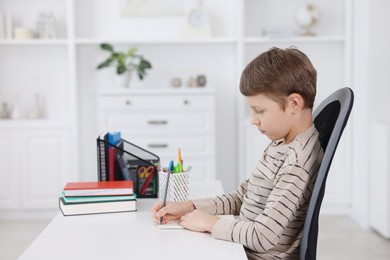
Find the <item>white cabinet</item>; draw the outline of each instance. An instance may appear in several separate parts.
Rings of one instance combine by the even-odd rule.
[[[44,123],[34,125],[29,122],[18,122],[18,126],[13,125],[8,127],[3,124],[0,128],[0,177],[2,181],[0,183],[0,209],[16,210],[41,209],[52,209],[57,207],[57,199],[65,183],[70,179],[74,178],[72,166],[68,163],[71,161],[71,154],[70,133],[66,128],[49,126]]]
[[[0,202],[1,208],[14,208],[19,207],[21,198],[21,193],[20,189],[21,183],[22,178],[17,176],[18,170],[19,163],[17,163],[18,155],[18,143],[21,143],[17,139],[12,133],[12,132],[1,132],[0,143],[0,175],[2,179],[0,183]]]
[[[180,147],[185,167],[192,165],[191,178],[195,180],[212,180],[216,179],[215,164],[215,95],[213,91],[207,90],[171,91],[155,91],[102,92],[98,97],[98,118],[99,130],[121,131],[122,138],[154,153],[159,156],[163,166],[167,166],[170,160],[177,161],[177,152]]]

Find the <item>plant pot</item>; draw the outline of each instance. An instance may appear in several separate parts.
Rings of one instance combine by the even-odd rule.
[[[126,72],[122,74],[115,74],[114,78],[114,82],[116,86],[127,88],[129,88],[131,79],[131,72]]]

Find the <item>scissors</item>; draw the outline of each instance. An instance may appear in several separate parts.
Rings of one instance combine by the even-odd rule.
[[[145,179],[145,180],[139,193],[143,196],[146,190],[146,189],[151,181],[155,171],[155,167],[153,166],[140,166],[137,171],[138,176],[141,178]]]
[[[141,178],[146,178],[151,174],[153,174],[155,169],[154,166],[140,166],[137,171],[138,176]]]

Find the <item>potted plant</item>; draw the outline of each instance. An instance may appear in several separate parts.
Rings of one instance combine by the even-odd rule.
[[[151,69],[152,67],[151,63],[147,60],[141,55],[137,54],[137,48],[130,48],[127,52],[121,51],[123,52],[118,52],[114,50],[113,46],[107,43],[103,43],[99,46],[104,50],[110,52],[110,56],[105,60],[97,66],[97,69],[101,69],[114,66],[116,69],[116,74],[125,78],[122,84],[127,87],[131,78],[131,74],[134,70],[137,74],[139,79],[142,80],[146,74],[146,70]]]

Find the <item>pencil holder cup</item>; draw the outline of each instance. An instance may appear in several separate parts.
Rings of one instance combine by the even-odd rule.
[[[167,192],[166,197],[166,201],[173,202],[177,202],[184,201],[188,200],[189,190],[189,176],[188,172],[174,173],[170,174],[169,178],[168,189],[166,189],[167,182],[169,173],[165,172],[159,172],[159,196],[160,200],[164,200],[166,190]]]

